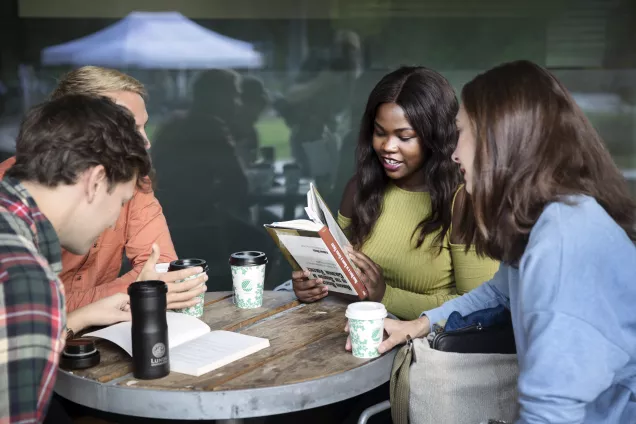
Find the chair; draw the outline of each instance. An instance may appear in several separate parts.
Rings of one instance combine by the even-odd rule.
[[[358,424],[367,424],[370,418],[375,415],[391,408],[390,400],[387,400],[372,406],[364,410],[361,414],[358,420]]]

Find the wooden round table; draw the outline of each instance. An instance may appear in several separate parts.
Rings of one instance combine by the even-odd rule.
[[[206,293],[205,311],[202,319],[214,330],[227,330],[270,339],[270,347],[199,377],[173,373],[161,379],[144,381],[135,379],[131,372],[131,358],[119,347],[105,340],[97,340],[102,362],[97,366],[89,369],[70,372],[60,369],[55,389],[57,394],[79,404],[102,411],[138,417],[191,420],[225,420],[236,422],[243,418],[266,416],[314,408],[348,399],[369,391],[389,381],[395,350],[373,360],[357,359],[344,349],[346,337],[344,332],[346,301],[332,296],[313,304],[300,304],[290,292],[265,292],[262,308],[241,311],[234,305],[231,292]]]

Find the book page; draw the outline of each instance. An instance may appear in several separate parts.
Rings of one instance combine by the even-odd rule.
[[[269,224],[270,227],[279,228],[285,228],[298,230],[313,231],[319,231],[323,226],[322,224],[318,224],[314,222],[307,220],[290,220],[292,221],[276,222]]]
[[[320,210],[320,214],[325,220],[324,224],[328,227],[330,232],[348,258],[348,254],[345,249],[346,247],[351,245],[345,234],[337,223],[327,206],[324,202],[312,183],[310,186],[310,190],[314,191],[315,195],[316,203],[317,208]]]
[[[168,327],[169,347],[171,349],[207,333],[210,331],[209,326],[197,318],[180,313],[170,312],[166,313]],[[108,340],[116,344],[132,356],[131,322],[123,322],[83,335],[85,336],[101,338]]]
[[[131,357],[132,355],[131,322],[123,322],[89,333],[83,335],[86,337],[95,337],[108,340],[116,344],[129,354]]]
[[[311,274],[311,278],[321,278],[325,284],[329,286],[329,290],[334,292],[357,295],[357,293],[346,277],[335,258],[330,252],[324,242],[320,237],[307,237],[294,235],[278,234],[279,240],[292,255],[300,267],[304,270],[308,270]]]
[[[261,350],[270,346],[268,339],[260,338],[227,331],[213,331],[198,338],[169,350],[171,371],[178,372],[195,376],[199,376]]]
[[[336,221],[314,185],[310,183],[310,191],[312,194],[314,204],[313,208],[318,210],[321,212],[313,212],[322,217],[324,220],[323,224],[327,226],[330,232],[343,252],[347,259],[359,274],[359,270],[352,260],[346,248],[352,245]]]
[[[307,207],[305,207],[305,211],[310,219],[315,222],[325,226],[327,225],[327,220],[323,212],[320,208],[318,203],[317,192],[313,184],[314,183],[310,183],[310,188],[307,194]]]
[[[210,328],[208,325],[198,318],[181,313],[173,312],[167,312],[167,320],[169,336],[169,344],[170,348],[178,346],[210,332]]]

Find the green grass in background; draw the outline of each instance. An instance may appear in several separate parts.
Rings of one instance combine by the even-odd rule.
[[[291,158],[290,145],[289,143],[290,131],[283,119],[275,116],[264,116],[257,122],[256,127],[260,140],[260,147],[275,147],[275,160],[285,160]]]
[[[283,119],[276,116],[263,116],[258,122],[256,126],[261,143],[261,147],[266,147],[270,146],[275,148],[276,160],[285,160],[291,158],[290,146],[289,143],[290,131]],[[148,123],[146,127],[146,132],[152,144],[160,124],[154,123]]]

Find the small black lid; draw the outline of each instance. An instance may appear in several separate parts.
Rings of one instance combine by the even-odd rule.
[[[127,291],[128,291],[129,296],[137,295],[135,296],[153,296],[164,295],[168,292],[168,288],[165,282],[158,280],[149,280],[147,281],[140,281],[130,284]]]
[[[205,260],[196,258],[190,258],[186,259],[180,259],[170,262],[169,271],[173,271],[195,267],[202,267],[205,271],[207,268],[207,263]]]
[[[75,339],[67,340],[66,345],[61,355],[59,364],[62,369],[73,370],[84,369],[98,365],[100,362],[100,354],[96,347],[94,342],[92,339],[84,338],[77,338]]]
[[[73,357],[82,357],[96,353],[96,347],[94,342],[92,339],[84,338],[74,338],[76,339],[67,340],[66,345],[63,351],[63,355]]]
[[[265,253],[257,251],[242,251],[231,254],[229,261],[230,265],[237,266],[245,266],[260,265],[267,264],[268,261]]]

